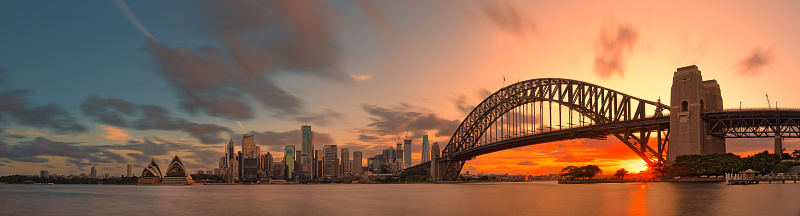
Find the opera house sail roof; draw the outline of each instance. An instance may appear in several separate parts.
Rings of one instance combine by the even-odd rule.
[[[161,170],[153,159],[151,159],[151,161],[149,165],[144,169],[142,175],[140,176],[147,177],[156,177],[160,178],[162,177]]]
[[[175,185],[182,185],[193,184],[194,180],[188,174],[184,165],[180,158],[176,154],[173,158],[169,164],[166,174],[162,176],[162,174],[160,169],[152,158],[150,163],[143,171],[141,176],[138,181],[138,185],[156,185],[160,184]]]
[[[190,175],[187,174],[186,169],[180,158],[176,154],[171,161],[168,167],[167,172],[162,181],[162,184],[190,184],[194,183],[194,182]]]

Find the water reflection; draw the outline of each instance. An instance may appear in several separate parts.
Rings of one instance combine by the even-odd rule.
[[[158,215],[236,215],[251,214],[290,215],[800,215],[800,184],[768,184],[733,186],[726,186],[722,183],[667,183],[663,182],[606,184],[560,185],[553,182],[522,183],[370,185],[254,185],[232,186],[162,186],[66,185],[0,185],[0,215],[109,215],[113,214],[134,215],[147,208],[147,214]]]

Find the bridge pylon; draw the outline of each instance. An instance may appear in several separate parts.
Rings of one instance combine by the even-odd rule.
[[[710,111],[723,109],[723,104],[720,87],[716,80],[702,80],[701,71],[694,65],[678,68],[673,77],[673,83],[671,89],[670,118],[670,142],[668,146],[667,157],[667,165],[672,165],[678,155],[689,155],[693,154],[704,155],[712,153],[726,153],[725,138],[716,136],[709,135],[709,123],[703,119],[703,113]]]

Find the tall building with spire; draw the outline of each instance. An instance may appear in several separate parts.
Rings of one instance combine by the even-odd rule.
[[[302,170],[303,174],[306,175],[306,178],[315,178],[314,165],[315,163],[314,158],[314,154],[313,133],[310,125],[302,125],[301,128],[302,156],[301,154]]]
[[[428,135],[423,135],[422,145],[421,162],[422,163],[426,163],[424,162],[430,161],[430,155],[429,144]]]
[[[226,145],[226,154],[225,156],[226,160],[226,164],[224,164],[224,175],[226,182],[231,183],[233,183],[238,177],[238,166],[235,166],[239,163],[236,159],[236,154],[234,148],[234,143],[232,139],[232,137],[229,142]]]

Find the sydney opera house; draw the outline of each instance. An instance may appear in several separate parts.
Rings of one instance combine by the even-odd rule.
[[[189,185],[195,183],[191,176],[187,174],[186,169],[180,158],[176,154],[170,162],[165,175],[163,175],[159,167],[156,162],[152,158],[150,163],[143,171],[141,176],[138,181],[138,185]]]

